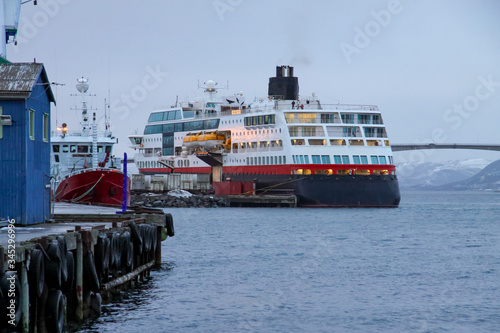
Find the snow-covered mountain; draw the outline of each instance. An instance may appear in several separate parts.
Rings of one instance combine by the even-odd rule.
[[[493,190],[497,191],[500,190],[500,159],[488,165],[477,174],[465,180],[443,185],[437,187],[436,190]]]
[[[436,189],[446,184],[454,183],[466,180],[472,177],[478,173],[492,162],[484,159],[469,159],[467,160],[455,160],[443,162],[425,162],[403,163],[397,164],[397,171],[399,183],[401,189],[420,189],[424,190]]]

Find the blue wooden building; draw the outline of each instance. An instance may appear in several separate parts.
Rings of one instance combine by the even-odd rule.
[[[0,219],[15,219],[16,223],[25,225],[44,222],[50,218],[50,103],[55,101],[43,64],[37,63],[5,63],[0,65]]]

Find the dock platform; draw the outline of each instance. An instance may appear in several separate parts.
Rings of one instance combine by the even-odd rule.
[[[295,195],[228,195],[224,197],[226,198],[228,207],[297,207],[297,199]]]

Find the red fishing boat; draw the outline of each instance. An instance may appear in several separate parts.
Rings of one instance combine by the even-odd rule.
[[[54,194],[55,200],[77,203],[86,203],[122,206],[124,189],[127,194],[127,206],[129,205],[130,179],[121,171],[121,159],[112,156],[113,145],[117,143],[117,138],[113,137],[105,114],[105,132],[98,132],[95,111],[93,115],[92,125],[89,121],[88,92],[89,85],[87,79],[82,78],[77,80],[77,87],[82,99],[81,113],[82,118],[80,131],[69,131],[67,126],[64,122],[61,128],[57,129],[61,132],[51,136],[51,175],[55,189]]]

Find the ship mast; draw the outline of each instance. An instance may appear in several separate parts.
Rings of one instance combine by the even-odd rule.
[[[82,119],[81,123],[82,127],[82,136],[88,136],[90,127],[89,122],[88,115],[87,96],[87,92],[89,88],[88,79],[86,79],[82,77],[83,78],[77,79],[76,89],[80,92],[82,107]]]

